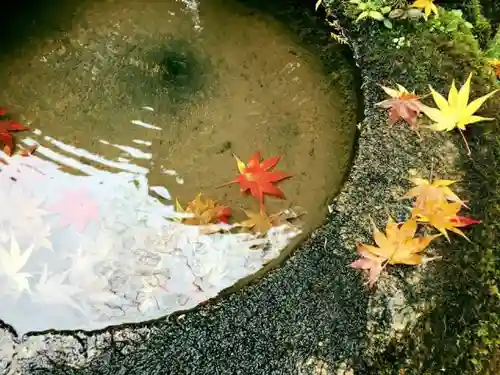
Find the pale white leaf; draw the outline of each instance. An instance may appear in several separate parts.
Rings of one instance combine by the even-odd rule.
[[[14,283],[15,287],[19,292],[26,291],[30,292],[29,283],[28,279],[33,276],[28,273],[20,272],[27,262],[33,251],[33,245],[32,245],[22,253],[17,241],[13,233],[11,233],[11,237],[10,250],[8,251],[0,247],[0,274],[4,274],[10,282]]]
[[[75,298],[74,300],[75,295],[81,292],[81,288],[74,285],[69,284],[65,282],[66,276],[66,272],[49,275],[47,269],[47,264],[44,264],[43,272],[35,287],[35,292],[33,296],[34,300],[47,304],[69,305],[80,311],[83,311],[80,305],[76,303]]]

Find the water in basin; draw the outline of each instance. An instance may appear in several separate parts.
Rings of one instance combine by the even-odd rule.
[[[349,160],[353,141],[355,113],[345,102],[353,93],[343,87],[333,90],[320,62],[283,23],[235,2],[216,0],[202,2],[110,0],[81,2],[62,18],[60,30],[23,43],[0,56],[0,106],[4,106],[32,131],[16,134],[19,145],[39,144],[37,151],[28,157],[2,155],[10,164],[0,166],[0,196],[3,204],[0,214],[0,318],[21,334],[30,331],[88,329],[100,329],[110,325],[146,321],[195,306],[257,271],[288,248],[290,242],[304,237],[324,220],[327,202],[338,189]],[[265,207],[269,214],[299,206],[306,212],[299,225],[279,225],[263,236],[234,230],[183,224],[175,208],[175,198],[185,205],[199,194],[232,208],[232,224],[246,219],[244,210],[259,211],[258,201],[240,193],[236,185],[218,188],[238,174],[233,153],[246,162],[257,150],[264,157],[282,155],[278,168],[294,176],[278,184],[286,195],[286,200],[266,198]]]

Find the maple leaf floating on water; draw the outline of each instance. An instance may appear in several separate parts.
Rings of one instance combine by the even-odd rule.
[[[249,211],[245,211],[246,216],[247,214],[248,219],[240,223],[240,227],[246,228],[256,233],[265,234],[269,229],[278,224],[278,218],[274,215],[268,215],[261,212],[257,213]]]
[[[460,131],[466,145],[469,156],[471,152],[462,131],[465,130],[466,125],[472,124],[477,122],[495,120],[492,118],[487,118],[475,115],[474,114],[484,103],[488,99],[499,90],[493,91],[468,103],[470,92],[470,88],[472,73],[471,73],[464,84],[458,92],[453,79],[448,95],[448,99],[445,99],[442,95],[437,92],[429,85],[432,96],[438,108],[432,108],[422,104],[422,112],[434,122],[430,127],[434,131],[450,131],[456,128]]]
[[[281,225],[289,222],[289,220],[294,220],[305,213],[298,207],[294,209],[288,209],[274,214],[268,215],[265,213],[260,212],[258,213],[249,211],[245,211],[248,219],[243,221],[238,225],[241,227],[250,230],[255,233],[260,234],[266,234],[268,230],[273,227]]]
[[[202,225],[222,223],[227,224],[230,216],[231,216],[231,212],[230,208],[217,204],[216,200],[206,199],[207,200],[201,198],[202,194],[200,192],[195,199],[189,203],[185,211],[177,200],[176,205],[177,212],[188,213],[192,213],[195,217],[182,219],[183,223],[191,225]]]
[[[462,205],[460,202],[451,202],[435,200],[427,200],[423,206],[412,208],[412,216],[419,222],[428,224],[434,227],[450,241],[447,231],[453,232],[469,240],[467,237],[459,228],[465,227],[474,224],[480,223],[480,221],[464,217],[458,215]]]
[[[435,180],[431,181],[421,178],[411,178],[410,181],[416,185],[416,186],[409,190],[401,199],[416,198],[414,205],[414,207],[424,207],[428,201],[446,201],[457,202],[465,206],[465,201],[463,201],[453,192],[449,186],[457,182],[454,180]]]
[[[2,142],[4,146],[4,152],[9,156],[11,155],[14,149],[14,143],[13,132],[29,130],[29,128],[27,128],[15,121],[9,120],[4,118],[7,114],[7,110],[3,108],[0,108],[0,117],[2,117],[0,120],[0,142]]]
[[[390,216],[386,228],[386,234],[380,232],[373,222],[373,237],[377,246],[367,245],[361,243],[357,243],[357,250],[361,258],[351,263],[351,267],[365,270],[368,274],[368,285],[373,286],[378,279],[383,268],[388,264],[397,264],[416,265],[421,264],[424,258],[422,253],[432,240],[433,240],[441,234],[414,237],[417,229],[417,221],[412,219],[402,223],[396,223]]]
[[[50,211],[61,215],[61,224],[64,226],[68,225],[74,227],[78,232],[83,232],[87,226],[91,221],[99,218],[99,209],[96,201],[91,198],[85,188],[80,188],[77,190],[66,190],[56,203],[46,208]]]
[[[243,162],[234,154],[240,174],[231,181],[223,186],[234,183],[239,183],[241,192],[248,192],[253,196],[259,200],[261,213],[264,213],[264,195],[269,195],[281,198],[285,198],[284,193],[273,184],[287,178],[292,176],[282,171],[270,171],[270,169],[274,168],[280,160],[279,156],[273,157],[260,161],[260,152],[256,152],[251,158],[247,165]]]
[[[406,88],[399,84],[397,84],[397,90],[384,86],[380,85],[381,87],[391,98],[375,104],[383,108],[389,109],[389,114],[388,123],[392,125],[401,119],[408,123],[414,130],[417,127],[416,122],[421,110],[421,106],[420,97],[413,92],[411,94]]]

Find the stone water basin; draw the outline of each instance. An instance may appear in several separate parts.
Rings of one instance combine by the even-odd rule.
[[[10,162],[0,170],[0,197],[3,203],[0,218],[0,319],[19,334],[50,330],[93,330],[126,323],[142,322],[196,306],[260,270],[264,265],[290,251],[294,245],[322,223],[327,211],[327,204],[340,187],[352,151],[356,115],[354,106],[349,105],[354,88],[332,87],[322,63],[283,23],[238,3],[216,0],[199,3],[171,1],[86,1],[77,4],[70,14],[62,14],[60,31],[29,40],[19,40],[19,47],[2,53],[0,61],[0,103],[32,131],[16,135],[20,147],[38,144],[36,153],[28,157],[1,155]],[[263,236],[237,231],[228,226],[210,227],[183,224],[174,204],[176,198],[184,205],[199,193],[232,208],[232,224],[245,219],[244,210],[258,211],[257,201],[240,193],[237,186],[218,187],[238,174],[233,153],[246,162],[256,150],[264,157],[282,155],[278,168],[294,176],[278,184],[288,199],[265,199],[266,212],[271,214],[299,206],[307,213],[296,223],[274,227]]]

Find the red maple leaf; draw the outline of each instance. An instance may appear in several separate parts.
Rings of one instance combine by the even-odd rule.
[[[30,129],[25,127],[21,124],[15,121],[9,120],[0,120],[0,132],[3,133],[7,132],[12,133],[10,132],[24,131]]]
[[[0,122],[0,142],[4,144],[4,151],[7,155],[11,155],[14,148],[14,141],[12,133],[13,132],[29,130],[21,124],[15,121],[6,119],[2,119]],[[4,108],[0,108],[0,116],[3,117],[8,113]]]
[[[456,217],[450,219],[450,221],[456,224],[455,226],[460,227],[464,227],[472,225],[481,223],[481,220],[476,220],[468,217],[460,216],[454,216]]]
[[[0,142],[4,144],[4,151],[9,157],[13,149],[13,135],[7,132],[0,132]]]
[[[231,209],[227,207],[223,206],[219,206],[215,208],[215,217],[222,223],[228,224],[229,222],[229,218],[231,215]]]
[[[256,152],[251,158],[246,166],[240,159],[234,154],[240,174],[231,181],[223,186],[234,183],[239,183],[241,192],[248,192],[253,196],[259,200],[261,212],[264,212],[264,195],[269,195],[281,198],[285,198],[284,192],[272,184],[292,176],[284,172],[278,171],[270,171],[270,169],[274,168],[280,160],[280,156],[276,156],[260,161],[260,152]]]

